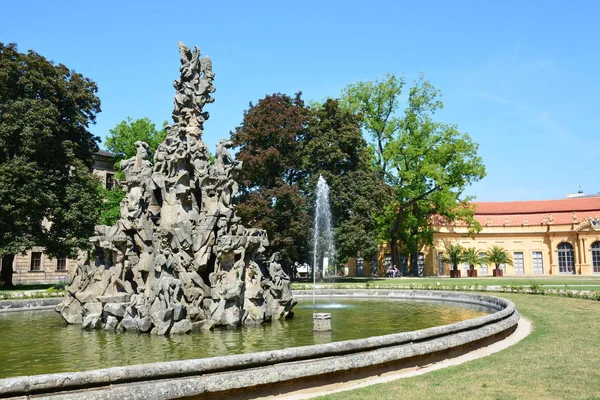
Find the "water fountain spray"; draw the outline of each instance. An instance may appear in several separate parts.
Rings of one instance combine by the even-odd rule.
[[[324,178],[320,174],[316,189],[316,197],[314,223],[313,242],[313,267],[312,271],[313,277],[313,309],[315,305],[315,291],[316,279],[319,263],[319,261],[323,260],[323,272],[327,268],[330,261],[334,259],[335,250],[333,238],[332,221],[332,216],[329,201],[329,188]]]

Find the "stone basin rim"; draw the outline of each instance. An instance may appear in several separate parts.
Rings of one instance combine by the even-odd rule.
[[[457,292],[413,290],[323,289],[318,291],[319,296],[333,296],[337,298],[353,298],[410,299],[460,302],[483,305],[498,310],[490,314],[459,322],[415,331],[394,333],[379,336],[314,345],[234,355],[113,367],[95,370],[5,378],[0,380],[0,397],[7,397],[37,394],[46,394],[91,388],[97,388],[126,383],[146,384],[151,386],[161,380],[184,378],[220,373],[238,374],[250,369],[272,367],[282,364],[301,361],[318,362],[326,357],[339,356],[351,356],[357,353],[378,351],[405,345],[423,344],[447,337],[460,336],[459,345],[495,335],[513,328],[520,318],[514,304],[509,300],[484,294],[476,294]],[[294,295],[303,298],[312,296],[312,290],[294,291]],[[215,390],[205,387],[201,392],[197,387],[193,392],[197,394]],[[473,336],[473,340],[468,340],[468,336]]]

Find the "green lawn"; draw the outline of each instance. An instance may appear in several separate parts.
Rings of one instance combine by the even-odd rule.
[[[443,369],[419,376],[371,386],[365,388],[323,397],[322,399],[463,399],[600,399],[600,302],[560,297],[517,294],[503,294],[502,296],[515,302],[519,312],[533,323],[533,331],[527,338],[515,345],[498,353],[454,367]]]
[[[22,292],[30,291],[45,290],[51,287],[53,287],[53,284],[28,284],[26,285],[15,285],[12,289],[8,290],[3,288],[0,288],[0,293]]]
[[[0,300],[20,299],[29,298],[36,298],[55,297],[64,295],[64,290],[59,290],[55,289],[53,284],[33,284],[29,285],[15,285],[11,290],[0,289]]]
[[[417,288],[431,286],[446,288],[489,286],[509,287],[514,286],[529,287],[533,284],[546,289],[585,290],[600,291],[600,276],[568,276],[546,277],[527,276],[525,277],[493,277],[461,278],[453,279],[445,277],[401,278],[339,278],[318,282],[319,285],[331,286],[341,288],[408,288],[413,287]],[[312,289],[312,282],[306,281],[293,282],[293,289]]]

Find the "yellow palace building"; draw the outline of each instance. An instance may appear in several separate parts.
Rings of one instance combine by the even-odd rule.
[[[481,224],[482,230],[473,236],[468,237],[466,227],[460,225],[442,226],[437,227],[433,245],[423,249],[419,256],[418,275],[425,276],[449,276],[451,266],[441,261],[447,245],[458,243],[464,247],[474,247],[483,255],[487,249],[495,245],[500,246],[507,250],[513,260],[514,265],[500,265],[506,276],[524,275],[600,275],[600,195],[593,195],[554,200],[501,202],[476,202],[475,218]],[[376,261],[367,262],[359,258],[349,260],[347,273],[351,276],[366,276],[372,274],[385,275],[391,264],[391,257],[388,246],[382,246]],[[494,266],[481,265],[476,267],[479,276],[491,275]],[[460,265],[462,276],[467,276],[468,265]],[[408,257],[404,254],[401,258],[401,264],[405,264]],[[407,265],[400,265],[399,269],[404,272],[408,270]]]

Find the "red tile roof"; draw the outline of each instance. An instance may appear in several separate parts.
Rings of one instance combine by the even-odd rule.
[[[473,202],[476,206],[475,219],[483,226],[508,226],[537,225],[549,223],[554,224],[570,224],[580,222],[586,218],[597,218],[600,214],[600,197],[589,197],[585,198],[574,198],[555,200],[500,202]]]
[[[542,213],[593,211],[600,211],[600,197],[589,197],[587,198],[573,198],[554,200],[526,201],[504,202],[473,202],[477,207],[475,213],[479,215],[508,214],[519,214]]]

